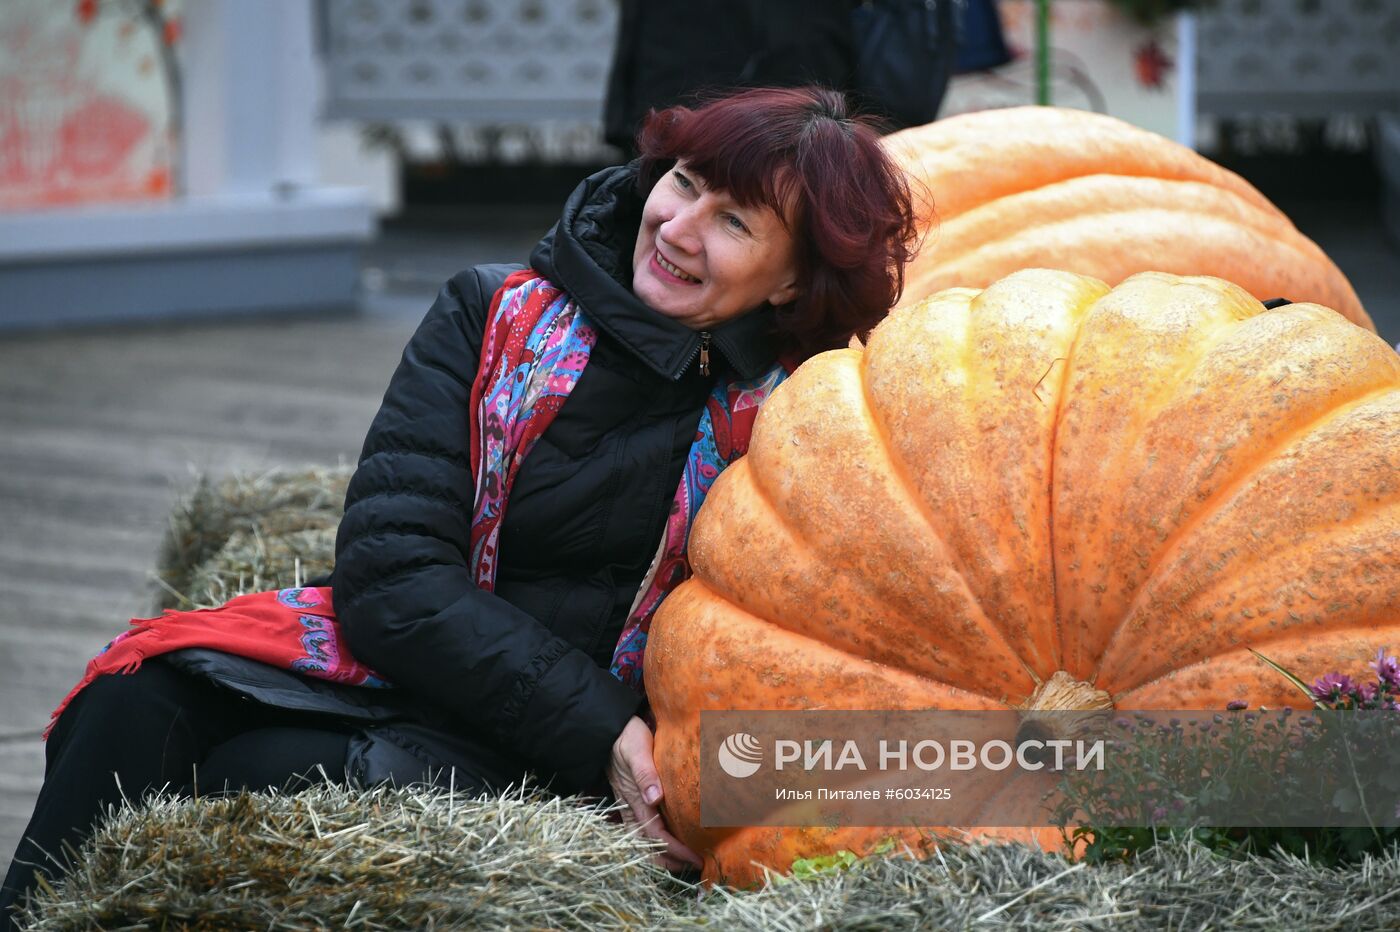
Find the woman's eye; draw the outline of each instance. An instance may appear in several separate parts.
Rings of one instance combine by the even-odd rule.
[[[684,175],[677,170],[674,174],[676,183],[681,187],[685,189],[688,189],[692,187],[691,181]]]
[[[726,221],[731,228],[739,232],[748,233],[748,228],[740,218],[732,214],[726,214]]]

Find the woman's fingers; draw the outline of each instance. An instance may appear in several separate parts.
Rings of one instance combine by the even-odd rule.
[[[614,745],[608,777],[617,798],[627,805],[623,813],[623,822],[635,822],[645,836],[662,841],[666,847],[656,855],[658,861],[670,871],[682,870],[689,866],[702,867],[701,858],[667,830],[658,804],[662,796],[661,782],[653,759],[653,742],[651,730],[642,719],[634,717],[628,723]]]
[[[664,853],[668,857],[685,862],[699,868],[703,863],[700,857],[681,841],[664,828],[664,822],[660,813],[654,810],[654,815],[644,820],[638,819],[642,831],[646,836],[662,841],[666,846]]]
[[[667,870],[672,873],[681,873],[694,867],[688,862],[679,860],[661,852],[657,857],[657,861]]]
[[[641,719],[635,717],[630,720],[621,737],[621,750],[635,783],[640,789],[643,801],[650,806],[654,806],[662,796],[661,782],[653,759],[653,736],[651,730]]]
[[[703,861],[695,852],[671,834],[662,830],[660,837],[667,845],[666,854],[674,859],[678,859],[685,864],[699,868],[703,866]]]
[[[636,824],[643,835],[664,842],[666,849],[657,853],[664,866],[671,870],[683,869],[688,866],[700,867],[704,864],[699,856],[664,827],[664,818],[657,807],[626,799],[628,806],[622,812],[623,822],[630,824]]]

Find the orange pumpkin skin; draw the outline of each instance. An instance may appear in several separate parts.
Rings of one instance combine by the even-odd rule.
[[[1174,142],[1110,117],[1072,109],[1021,107],[961,115],[888,136],[885,145],[913,180],[922,228],[930,231],[917,258],[908,267],[903,307],[949,287],[982,287],[1021,268],[1042,267],[1075,271],[1114,284],[1144,270],[1223,277],[1263,300],[1280,297],[1332,307],[1360,326],[1375,329],[1350,284],[1333,262],[1247,181]]]
[[[754,859],[782,871],[794,857],[869,848],[889,830],[704,829],[699,820],[699,712],[708,709],[1003,709],[1017,706],[1057,670],[1108,692],[1119,709],[1218,709],[1234,698],[1269,707],[1299,706],[1304,699],[1247,651],[1250,646],[1305,676],[1335,670],[1362,676],[1377,647],[1400,644],[1400,357],[1379,338],[1320,306],[1297,304],[1269,311],[1238,287],[1218,279],[1143,272],[1114,289],[1086,276],[1036,269],[1019,272],[983,290],[953,289],[889,315],[864,348],[826,352],[805,364],[764,404],[748,455],[720,475],[693,528],[690,551],[695,575],[668,598],[653,622],[645,662],[668,825],[706,857],[706,877],[745,885],[762,877]],[[1049,830],[996,833],[1049,843]],[[916,846],[917,831],[895,835]]]

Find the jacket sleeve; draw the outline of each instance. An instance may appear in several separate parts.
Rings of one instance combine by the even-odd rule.
[[[337,536],[333,589],[334,607],[354,655],[405,689],[442,708],[554,780],[556,791],[572,793],[597,785],[614,741],[640,704],[640,697],[581,651],[550,633],[540,622],[474,584],[468,560],[474,481],[470,466],[469,403],[490,296],[475,269],[449,280],[406,348],[369,431],[347,493],[346,511]]]

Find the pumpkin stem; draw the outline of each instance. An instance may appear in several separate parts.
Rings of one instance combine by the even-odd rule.
[[[1016,737],[1017,743],[1032,740],[1072,740],[1100,732],[1113,705],[1109,693],[1077,679],[1062,669],[1039,685],[1028,699],[1018,707],[1024,713]],[[1085,713],[1078,715],[1065,714],[1072,712]]]
[[[1109,710],[1114,708],[1109,693],[1094,687],[1090,684],[1076,679],[1065,671],[1056,671],[1047,681],[1040,683],[1029,699],[1018,708],[1028,711],[1086,711]]]

